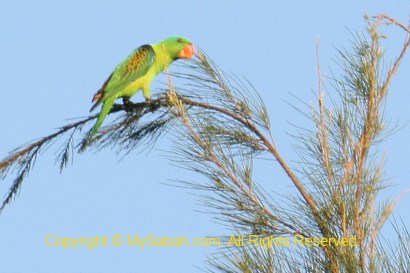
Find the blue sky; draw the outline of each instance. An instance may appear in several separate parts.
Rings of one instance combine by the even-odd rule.
[[[154,43],[175,34],[187,37],[206,52],[223,69],[246,77],[258,90],[269,109],[275,142],[287,160],[297,159],[290,146],[295,141],[286,134],[296,131],[289,123],[303,124],[305,120],[285,102],[296,102],[292,94],[309,103],[314,101],[313,91],[316,87],[316,38],[320,37],[322,72],[326,74],[334,63],[337,47],[348,47],[351,36],[348,29],[364,31],[363,14],[374,15],[383,12],[403,22],[408,22],[410,11],[409,1],[395,1],[388,4],[384,1],[282,1],[150,1],[25,1],[17,0],[0,2],[0,98],[2,102],[0,125],[0,157],[5,157],[9,151],[29,141],[48,134],[71,119],[87,115],[93,95],[111,72],[134,48],[146,43]],[[162,139],[151,153],[132,154],[122,159],[110,149],[75,156],[74,163],[60,174],[54,162],[56,156],[53,148],[42,155],[22,188],[20,195],[0,216],[0,262],[4,272],[199,272],[207,254],[217,252],[217,248],[152,248],[140,250],[127,247],[67,250],[45,246],[45,236],[52,233],[58,237],[87,237],[137,234],[144,236],[148,234],[195,237],[222,235],[225,229],[212,221],[210,215],[197,212],[205,209],[190,191],[164,184],[172,184],[169,179],[189,176],[184,170],[171,166],[161,151],[169,149],[170,142]],[[408,96],[409,55],[407,56],[400,72],[393,84],[386,108],[387,117],[401,129],[379,148],[386,156],[387,179],[395,186],[382,193],[383,198],[394,198],[408,187],[410,180],[408,154],[410,143],[403,141],[410,138]],[[269,181],[269,190],[279,192],[288,189],[290,185],[278,166],[271,168],[257,168],[259,178],[274,177],[276,181]],[[405,197],[397,207],[396,213],[409,227],[410,219],[406,210],[410,204],[409,197]],[[391,56],[404,39],[402,35],[391,37],[387,44],[387,54]],[[1,182],[0,195],[4,195],[11,182],[9,178]],[[143,100],[139,93],[133,100]]]

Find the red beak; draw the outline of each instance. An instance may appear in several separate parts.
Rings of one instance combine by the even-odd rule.
[[[192,58],[192,57],[194,54],[194,46],[191,44],[187,45],[181,50],[181,51],[178,56],[178,58],[183,58],[188,59]]]

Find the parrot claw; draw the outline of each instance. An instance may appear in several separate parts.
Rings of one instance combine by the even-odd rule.
[[[123,107],[126,112],[129,112],[133,110],[134,109],[134,105],[130,100],[128,97],[122,97]]]
[[[127,97],[122,97],[122,101],[124,106],[130,105],[131,103],[130,99]]]

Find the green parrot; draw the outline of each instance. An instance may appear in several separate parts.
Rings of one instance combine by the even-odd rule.
[[[129,102],[130,97],[141,89],[145,98],[148,102],[150,99],[150,86],[153,79],[160,73],[170,66],[172,62],[178,59],[191,59],[194,53],[194,46],[188,39],[181,37],[171,37],[159,43],[150,45],[143,45],[135,50],[120,64],[116,68],[97,92],[94,96],[92,102],[96,103],[92,107],[90,111],[92,111],[102,103],[102,109],[94,126],[89,133],[88,138],[90,138],[98,131],[107,115],[108,115],[114,103],[117,98],[123,98],[124,103]]]

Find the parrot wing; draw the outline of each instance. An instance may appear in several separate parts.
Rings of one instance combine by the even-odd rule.
[[[155,51],[151,45],[143,45],[137,49],[126,58],[114,71],[105,82],[99,91],[94,95],[93,100],[95,103],[91,109],[91,111],[101,103],[118,92],[120,91],[132,82],[145,75],[155,62]]]

